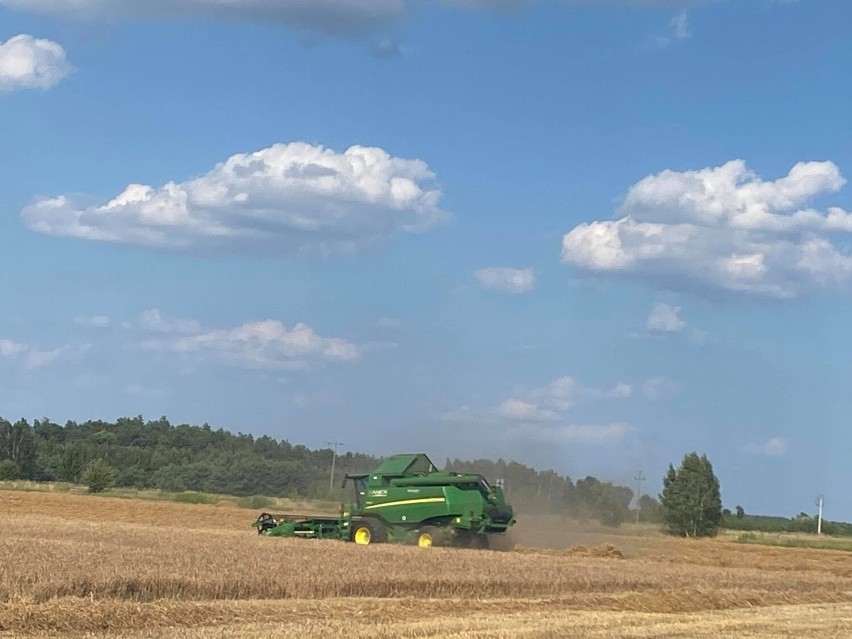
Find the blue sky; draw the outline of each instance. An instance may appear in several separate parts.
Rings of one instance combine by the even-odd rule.
[[[849,387],[852,196],[852,149],[848,146],[852,6],[841,0],[530,2],[372,0],[364,2],[246,0],[136,3],[129,0],[0,0],[0,293],[0,416],[85,420],[140,414],[275,436],[317,447],[333,440],[374,455],[423,448],[435,457],[504,457],[569,474],[628,482],[641,467],[655,493],[666,466],[691,450],[706,451],[721,478],[725,505],[784,516],[812,510],[817,494],[825,494],[827,517],[852,520]]]

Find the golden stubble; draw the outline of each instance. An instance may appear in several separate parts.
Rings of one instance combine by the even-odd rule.
[[[633,543],[625,535],[599,533],[596,546],[573,546],[570,526],[553,549],[525,547],[511,553],[388,545],[363,547],[336,541],[292,540],[257,536],[248,525],[254,513],[242,509],[42,493],[0,492],[0,631],[8,636],[153,636],[200,637],[306,636],[325,631],[333,636],[490,637],[512,636],[663,637],[722,636],[731,623],[743,631],[729,636],[780,637],[795,628],[804,633],[821,610],[830,636],[845,636],[852,613],[852,556],[845,552],[748,546],[713,540],[678,540],[656,535]],[[620,544],[644,549],[622,555]],[[669,634],[652,634],[665,627]]]

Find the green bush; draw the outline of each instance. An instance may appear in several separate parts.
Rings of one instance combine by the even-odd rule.
[[[98,493],[102,492],[113,485],[118,472],[112,467],[99,458],[91,462],[85,469],[82,476],[82,482],[87,485],[89,493]]]
[[[9,459],[0,461],[0,479],[5,481],[21,479],[23,475],[20,466],[15,462]]]

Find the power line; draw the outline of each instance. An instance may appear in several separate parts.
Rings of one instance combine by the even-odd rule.
[[[334,483],[334,477],[335,465],[337,453],[338,446],[342,446],[346,443],[334,441],[336,442],[327,442],[328,445],[332,447],[333,454],[332,459],[331,470],[330,475],[329,494],[333,493]]]
[[[821,534],[822,530],[822,518],[824,502],[824,498],[823,495],[819,495],[815,503],[818,507],[818,518],[817,535]]]

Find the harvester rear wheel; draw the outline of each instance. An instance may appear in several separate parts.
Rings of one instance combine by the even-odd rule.
[[[351,525],[352,535],[352,541],[359,545],[368,545],[374,543],[380,543],[386,541],[386,533],[381,523],[368,519],[354,520]]]
[[[417,532],[417,545],[420,547],[427,548],[442,545],[444,540],[444,533],[440,528],[433,526],[424,526]]]

